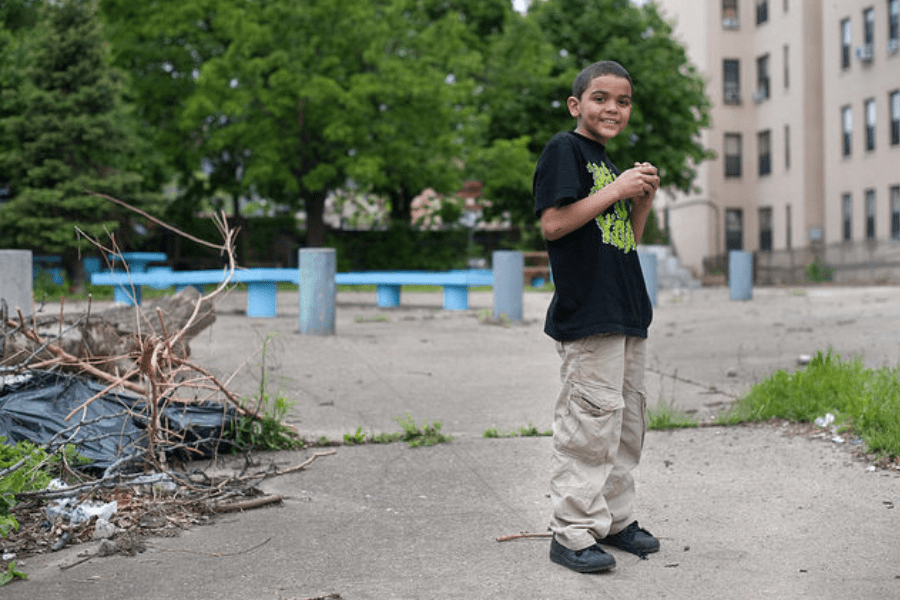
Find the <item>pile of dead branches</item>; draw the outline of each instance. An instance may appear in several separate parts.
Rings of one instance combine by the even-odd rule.
[[[189,287],[175,295],[131,307],[116,307],[96,312],[89,301],[85,314],[67,315],[62,301],[58,315],[35,312],[30,316],[0,312],[0,381],[27,379],[36,373],[51,373],[87,379],[98,392],[71,409],[65,419],[68,425],[43,450],[64,457],[63,449],[75,439],[76,433],[91,424],[86,421],[87,408],[109,395],[123,394],[140,401],[122,405],[143,427],[142,440],[101,472],[85,471],[61,459],[63,488],[15,494],[22,520],[41,506],[67,497],[75,501],[110,498],[122,503],[123,509],[116,518],[118,528],[148,528],[146,514],[164,513],[163,522],[193,522],[210,513],[251,508],[274,500],[260,500],[256,485],[264,478],[285,472],[273,467],[254,473],[243,472],[224,479],[211,477],[200,471],[184,471],[192,459],[212,447],[215,455],[225,431],[218,431],[210,440],[185,440],[186,433],[171,426],[169,409],[213,404],[239,419],[262,419],[208,369],[190,359],[190,340],[215,321],[214,299],[227,290],[236,267],[233,249],[236,231],[228,227],[224,213],[213,218],[224,240],[215,245],[185,234],[118,200],[110,198],[162,226],[221,253],[225,264],[222,283],[207,295]],[[86,530],[55,523],[45,527],[46,518],[37,519],[45,538],[58,538],[49,545],[57,544],[64,533],[74,540],[87,536]],[[164,477],[171,486],[164,494],[151,485],[152,495],[141,493],[140,479],[149,475]],[[110,249],[91,239],[105,255],[121,255],[113,237]],[[17,542],[6,540],[5,546],[21,544],[22,535],[38,535],[37,530],[26,527],[17,534]],[[0,477],[21,468],[21,464],[7,468]],[[178,465],[172,460],[178,451]]]

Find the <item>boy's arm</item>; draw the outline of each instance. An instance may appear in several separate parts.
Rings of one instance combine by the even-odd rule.
[[[648,163],[642,163],[620,174],[614,181],[586,197],[570,204],[548,208],[542,211],[540,219],[542,233],[547,240],[556,240],[578,229],[602,213],[619,200],[627,198],[641,198],[635,202],[635,209],[632,215],[632,224],[636,240],[638,239],[638,220],[642,236],[653,196],[659,184],[656,168]]]

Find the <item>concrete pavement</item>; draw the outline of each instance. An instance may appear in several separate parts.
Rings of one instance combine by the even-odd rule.
[[[262,488],[287,497],[283,505],[219,518],[214,525],[192,528],[178,537],[149,539],[147,551],[134,557],[98,557],[63,571],[91,546],[78,546],[27,560],[28,581],[0,588],[2,599],[237,598],[287,600],[323,597],[355,599],[558,598],[838,598],[875,599],[900,597],[900,478],[896,471],[871,470],[839,444],[787,434],[775,425],[650,432],[638,478],[638,520],[662,540],[662,550],[645,561],[613,549],[618,568],[603,575],[579,575],[549,562],[547,538],[497,542],[499,535],[546,531],[549,509],[547,474],[551,441],[549,437],[486,439],[481,436],[491,426],[505,433],[529,424],[547,430],[558,385],[558,358],[540,326],[549,295],[526,293],[524,322],[510,325],[490,324],[491,294],[471,293],[469,311],[442,311],[440,294],[404,294],[399,309],[378,309],[373,293],[338,294],[337,335],[325,337],[297,335],[297,296],[283,292],[275,319],[247,319],[244,298],[236,293],[218,303],[218,322],[192,343],[194,359],[224,376],[239,370],[231,386],[252,395],[265,369],[270,390],[296,401],[288,419],[308,438],[339,438],[360,428],[367,433],[398,431],[396,418],[407,413],[418,422],[439,422],[455,441],[426,449],[401,444],[342,447],[299,472],[266,481]],[[843,357],[860,355],[869,366],[900,365],[900,288],[758,288],[749,302],[730,302],[726,288],[660,293],[651,335],[648,380],[651,407],[660,401],[705,418],[774,370],[796,368],[799,356],[830,348]],[[272,454],[281,467],[296,465],[312,454],[312,450]]]

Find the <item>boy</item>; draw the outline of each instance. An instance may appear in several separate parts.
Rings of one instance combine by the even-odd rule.
[[[634,492],[633,470],[639,462],[646,426],[646,406],[644,380],[645,344],[652,311],[636,251],[660,180],[655,167],[643,162],[620,174],[605,153],[606,142],[623,131],[630,117],[633,87],[629,73],[615,61],[601,61],[588,66],[576,78],[567,105],[576,122],[575,130],[556,134],[543,150],[534,177],[535,211],[545,238],[556,290],[546,315],[545,332],[554,339],[561,358],[562,389],[554,411],[551,495],[553,506],[550,560],[579,572],[598,572],[613,568],[616,560],[601,548],[600,543],[643,556],[659,549],[659,541],[632,519]]]

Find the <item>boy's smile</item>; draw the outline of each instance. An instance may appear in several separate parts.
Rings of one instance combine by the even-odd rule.
[[[632,90],[630,82],[624,78],[611,75],[603,75],[593,79],[581,98],[569,97],[567,102],[570,113],[577,121],[576,132],[605,145],[612,138],[619,134],[628,123],[632,105]]]

